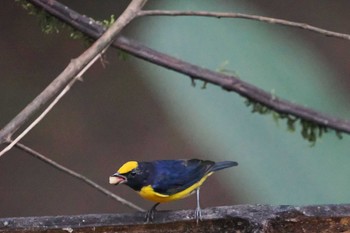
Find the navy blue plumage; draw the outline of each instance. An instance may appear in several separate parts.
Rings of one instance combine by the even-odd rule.
[[[155,191],[162,194],[171,195],[186,189],[196,183],[202,178],[209,173],[215,171],[223,169],[229,167],[237,165],[235,162],[227,161],[216,163],[211,161],[205,160],[192,159],[190,160],[163,160],[155,161],[151,164],[154,168],[153,177],[151,177],[152,182],[152,186]]]
[[[215,162],[207,160],[192,159],[188,160],[159,160],[148,162],[141,162],[131,161],[124,164],[110,179],[110,184],[115,184],[124,183],[136,191],[138,191],[141,196],[156,203],[147,213],[145,218],[147,222],[153,219],[156,208],[160,203],[181,199],[195,192],[197,193],[197,207],[195,213],[196,220],[201,219],[201,211],[199,201],[199,193],[200,187],[210,173],[223,169],[238,165],[238,163],[231,161]]]

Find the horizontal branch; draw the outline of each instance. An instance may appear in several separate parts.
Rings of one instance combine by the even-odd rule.
[[[280,113],[297,117],[325,127],[331,128],[341,132],[350,133],[350,122],[348,121],[329,116],[314,110],[298,105],[282,99],[255,86],[241,80],[237,77],[216,72],[194,65],[184,61],[156,51],[125,37],[121,36],[111,45],[130,54],[152,63],[183,74],[193,79],[198,79],[221,87],[226,90],[235,92],[249,99],[260,103]],[[54,0],[26,0],[37,6],[42,7],[43,9],[59,19],[91,37],[96,38],[105,30],[103,26],[89,18],[78,13],[64,5]]]
[[[138,16],[197,16],[205,17],[226,18],[233,18],[248,19],[267,23],[272,24],[277,24],[306,30],[321,34],[326,36],[333,37],[341,39],[350,40],[350,35],[348,34],[341,33],[328,30],[317,27],[304,23],[295,22],[286,20],[268,17],[256,15],[247,14],[230,12],[218,12],[196,11],[182,11],[160,10],[143,10],[138,13]]]
[[[156,232],[160,233],[167,232],[237,232],[259,232],[263,233],[272,232],[350,232],[350,205],[331,205],[309,206],[280,206],[258,205],[238,205],[236,206],[229,206],[215,207],[202,210],[202,218],[204,219],[197,224],[194,218],[194,210],[164,211],[156,212],[154,221],[150,224],[144,224],[144,213],[139,212],[132,214],[97,214],[70,216],[59,216],[12,218],[6,218],[0,219],[0,232],[30,232],[34,233],[45,232],[109,232],[107,233],[116,232]]]

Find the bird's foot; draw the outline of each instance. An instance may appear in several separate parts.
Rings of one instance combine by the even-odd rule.
[[[148,223],[153,221],[155,212],[157,211],[156,208],[160,203],[156,203],[151,209],[146,212],[145,218],[145,222]]]
[[[196,210],[195,211],[196,222],[198,225],[200,219],[202,222],[202,217],[200,205],[199,198],[200,192],[200,188],[199,186],[196,190],[197,202]]]
[[[199,219],[201,222],[202,220],[201,208],[197,206],[197,207],[195,211],[195,216],[197,224],[199,223]]]
[[[152,222],[154,218],[154,214],[155,210],[151,209],[152,210],[148,210],[146,213],[144,221],[147,223]]]

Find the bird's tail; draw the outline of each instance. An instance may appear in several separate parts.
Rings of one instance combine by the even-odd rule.
[[[239,165],[237,164],[239,163],[232,161],[224,161],[220,162],[216,162],[210,169],[210,171],[216,171],[231,167]]]

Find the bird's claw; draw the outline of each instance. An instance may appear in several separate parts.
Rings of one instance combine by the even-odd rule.
[[[145,222],[148,223],[153,221],[155,212],[157,211],[156,208],[160,203],[156,203],[150,210],[148,210],[145,216]]]
[[[145,221],[147,223],[152,222],[154,218],[154,212],[155,212],[152,208],[150,211],[149,209],[146,213],[144,222]]]
[[[197,207],[195,211],[195,215],[197,224],[199,223],[199,220],[202,221],[202,218],[201,209]]]

